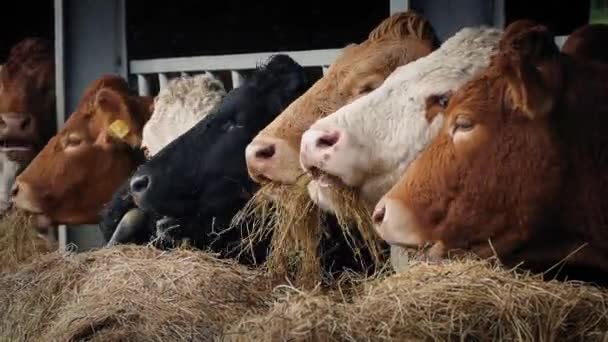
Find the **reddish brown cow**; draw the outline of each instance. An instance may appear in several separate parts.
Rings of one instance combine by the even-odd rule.
[[[141,153],[136,149],[141,144],[142,128],[151,115],[152,97],[128,96],[128,86],[125,80],[117,76],[103,76],[91,84],[85,92],[77,109],[69,118],[60,132],[55,135],[18,178],[13,193],[16,206],[43,216],[53,223],[77,224],[96,223],[103,204],[108,201],[115,190],[132,172],[141,161]]]
[[[10,189],[17,174],[29,163],[56,131],[54,81],[54,70],[53,51],[50,42],[36,38],[29,38],[20,42],[11,49],[6,63],[0,71],[0,158],[2,165],[0,165],[0,213],[10,206]]]
[[[379,87],[396,68],[427,55],[440,45],[431,24],[424,18],[412,12],[395,13],[382,22],[369,35],[368,39],[360,44],[352,44],[346,47],[324,76],[320,79],[304,94],[294,102],[256,136],[246,149],[246,158],[249,175],[257,182],[271,181],[284,184],[294,184],[302,172],[299,162],[299,151],[302,135],[316,120],[326,116],[347,104]]]
[[[604,62],[608,62],[608,25],[599,23],[596,23],[583,26],[571,33],[562,47],[562,52],[570,55],[592,59]]]
[[[445,113],[446,119],[442,131],[408,168],[403,177],[377,205],[374,215],[378,234],[392,245],[410,247],[432,246],[426,251],[430,257],[445,257],[449,253],[471,251],[482,257],[491,257],[495,252],[504,264],[513,265],[521,262],[531,270],[544,271],[566,258],[559,275],[605,282],[608,278],[608,136],[608,67],[559,53],[552,34],[542,25],[514,25],[508,26],[499,50],[484,73],[470,82],[454,94]]]

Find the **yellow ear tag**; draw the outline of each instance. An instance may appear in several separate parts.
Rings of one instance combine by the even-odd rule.
[[[120,139],[122,139],[127,136],[130,130],[128,125],[127,124],[127,123],[122,120],[116,120],[109,126],[109,130],[110,134]]]

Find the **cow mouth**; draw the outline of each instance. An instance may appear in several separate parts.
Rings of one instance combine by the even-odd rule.
[[[342,180],[340,177],[335,176],[323,171],[316,167],[313,167],[309,170],[312,180],[316,182],[320,188],[324,188],[337,187],[344,188],[349,187]]]
[[[0,151],[7,152],[29,152],[35,149],[35,144],[30,141],[17,139],[2,139],[0,142]]]

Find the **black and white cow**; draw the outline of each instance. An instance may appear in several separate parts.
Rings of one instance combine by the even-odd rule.
[[[302,67],[286,55],[276,55],[271,58],[266,65],[258,69],[244,84],[228,93],[216,111],[209,115],[175,140],[170,143],[137,169],[128,184],[124,184],[114,195],[112,200],[102,212],[101,226],[108,241],[113,236],[111,243],[146,243],[160,230],[176,240],[187,239],[197,248],[213,250],[227,257],[233,257],[242,238],[241,231],[233,229],[221,235],[216,234],[227,227],[236,212],[242,208],[258,187],[249,178],[246,167],[244,150],[253,137],[293,101],[309,88],[310,84]],[[262,242],[255,256],[266,257],[266,247]],[[128,227],[120,231],[115,231],[117,225]]]

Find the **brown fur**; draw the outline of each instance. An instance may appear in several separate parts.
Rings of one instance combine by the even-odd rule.
[[[45,40],[36,38],[28,38],[16,44],[11,50],[6,63],[0,71],[0,113],[14,113],[14,115],[28,116],[32,118],[35,129],[29,139],[38,149],[42,148],[56,131],[54,77],[54,56],[51,43]],[[10,158],[15,160],[22,159],[29,161],[33,154],[25,158]],[[36,154],[37,150],[32,152]]]
[[[150,118],[152,98],[129,96],[127,82],[118,76],[103,76],[91,84],[84,92],[81,102],[75,112],[70,116],[62,130],[55,136],[17,179],[19,190],[16,200],[17,205],[29,210],[42,212],[56,223],[81,224],[97,222],[97,214],[104,203],[108,201],[115,190],[132,172],[139,162],[133,149],[141,143],[143,125]],[[130,127],[130,131],[122,140],[108,134],[108,126],[117,119],[123,120]],[[71,138],[76,135],[80,143],[71,142],[76,146],[69,146]]]
[[[351,44],[344,49],[341,56],[335,61],[324,76],[320,79],[304,94],[283,111],[275,120],[259,133],[256,139],[271,137],[285,141],[290,151],[280,154],[276,162],[276,169],[281,171],[283,180],[271,179],[283,183],[293,183],[301,173],[298,161],[298,153],[302,135],[315,121],[332,113],[338,109],[380,86],[387,77],[399,66],[404,65],[428,54],[438,47],[439,43],[431,25],[426,19],[413,12],[396,13],[386,19],[375,29],[371,32],[367,40],[360,44]],[[265,178],[250,170],[250,174],[254,180],[261,181]]]
[[[595,23],[597,24],[593,24],[585,25],[572,32],[562,47],[562,52],[570,55],[597,60],[603,62],[608,62],[608,24]]]
[[[504,263],[511,265],[523,262],[523,266],[536,271],[544,271],[566,259],[555,271],[560,271],[559,275],[605,282],[608,278],[608,155],[608,67],[560,54],[553,42],[553,37],[544,26],[515,23],[507,28],[498,52],[485,72],[455,93],[448,104],[444,129],[410,167],[399,182],[387,193],[386,198],[398,200],[413,213],[415,222],[409,227],[425,240],[435,244],[431,252],[441,256],[466,250],[490,258],[495,252]],[[465,115],[475,126],[461,138],[453,140],[456,118]]]

